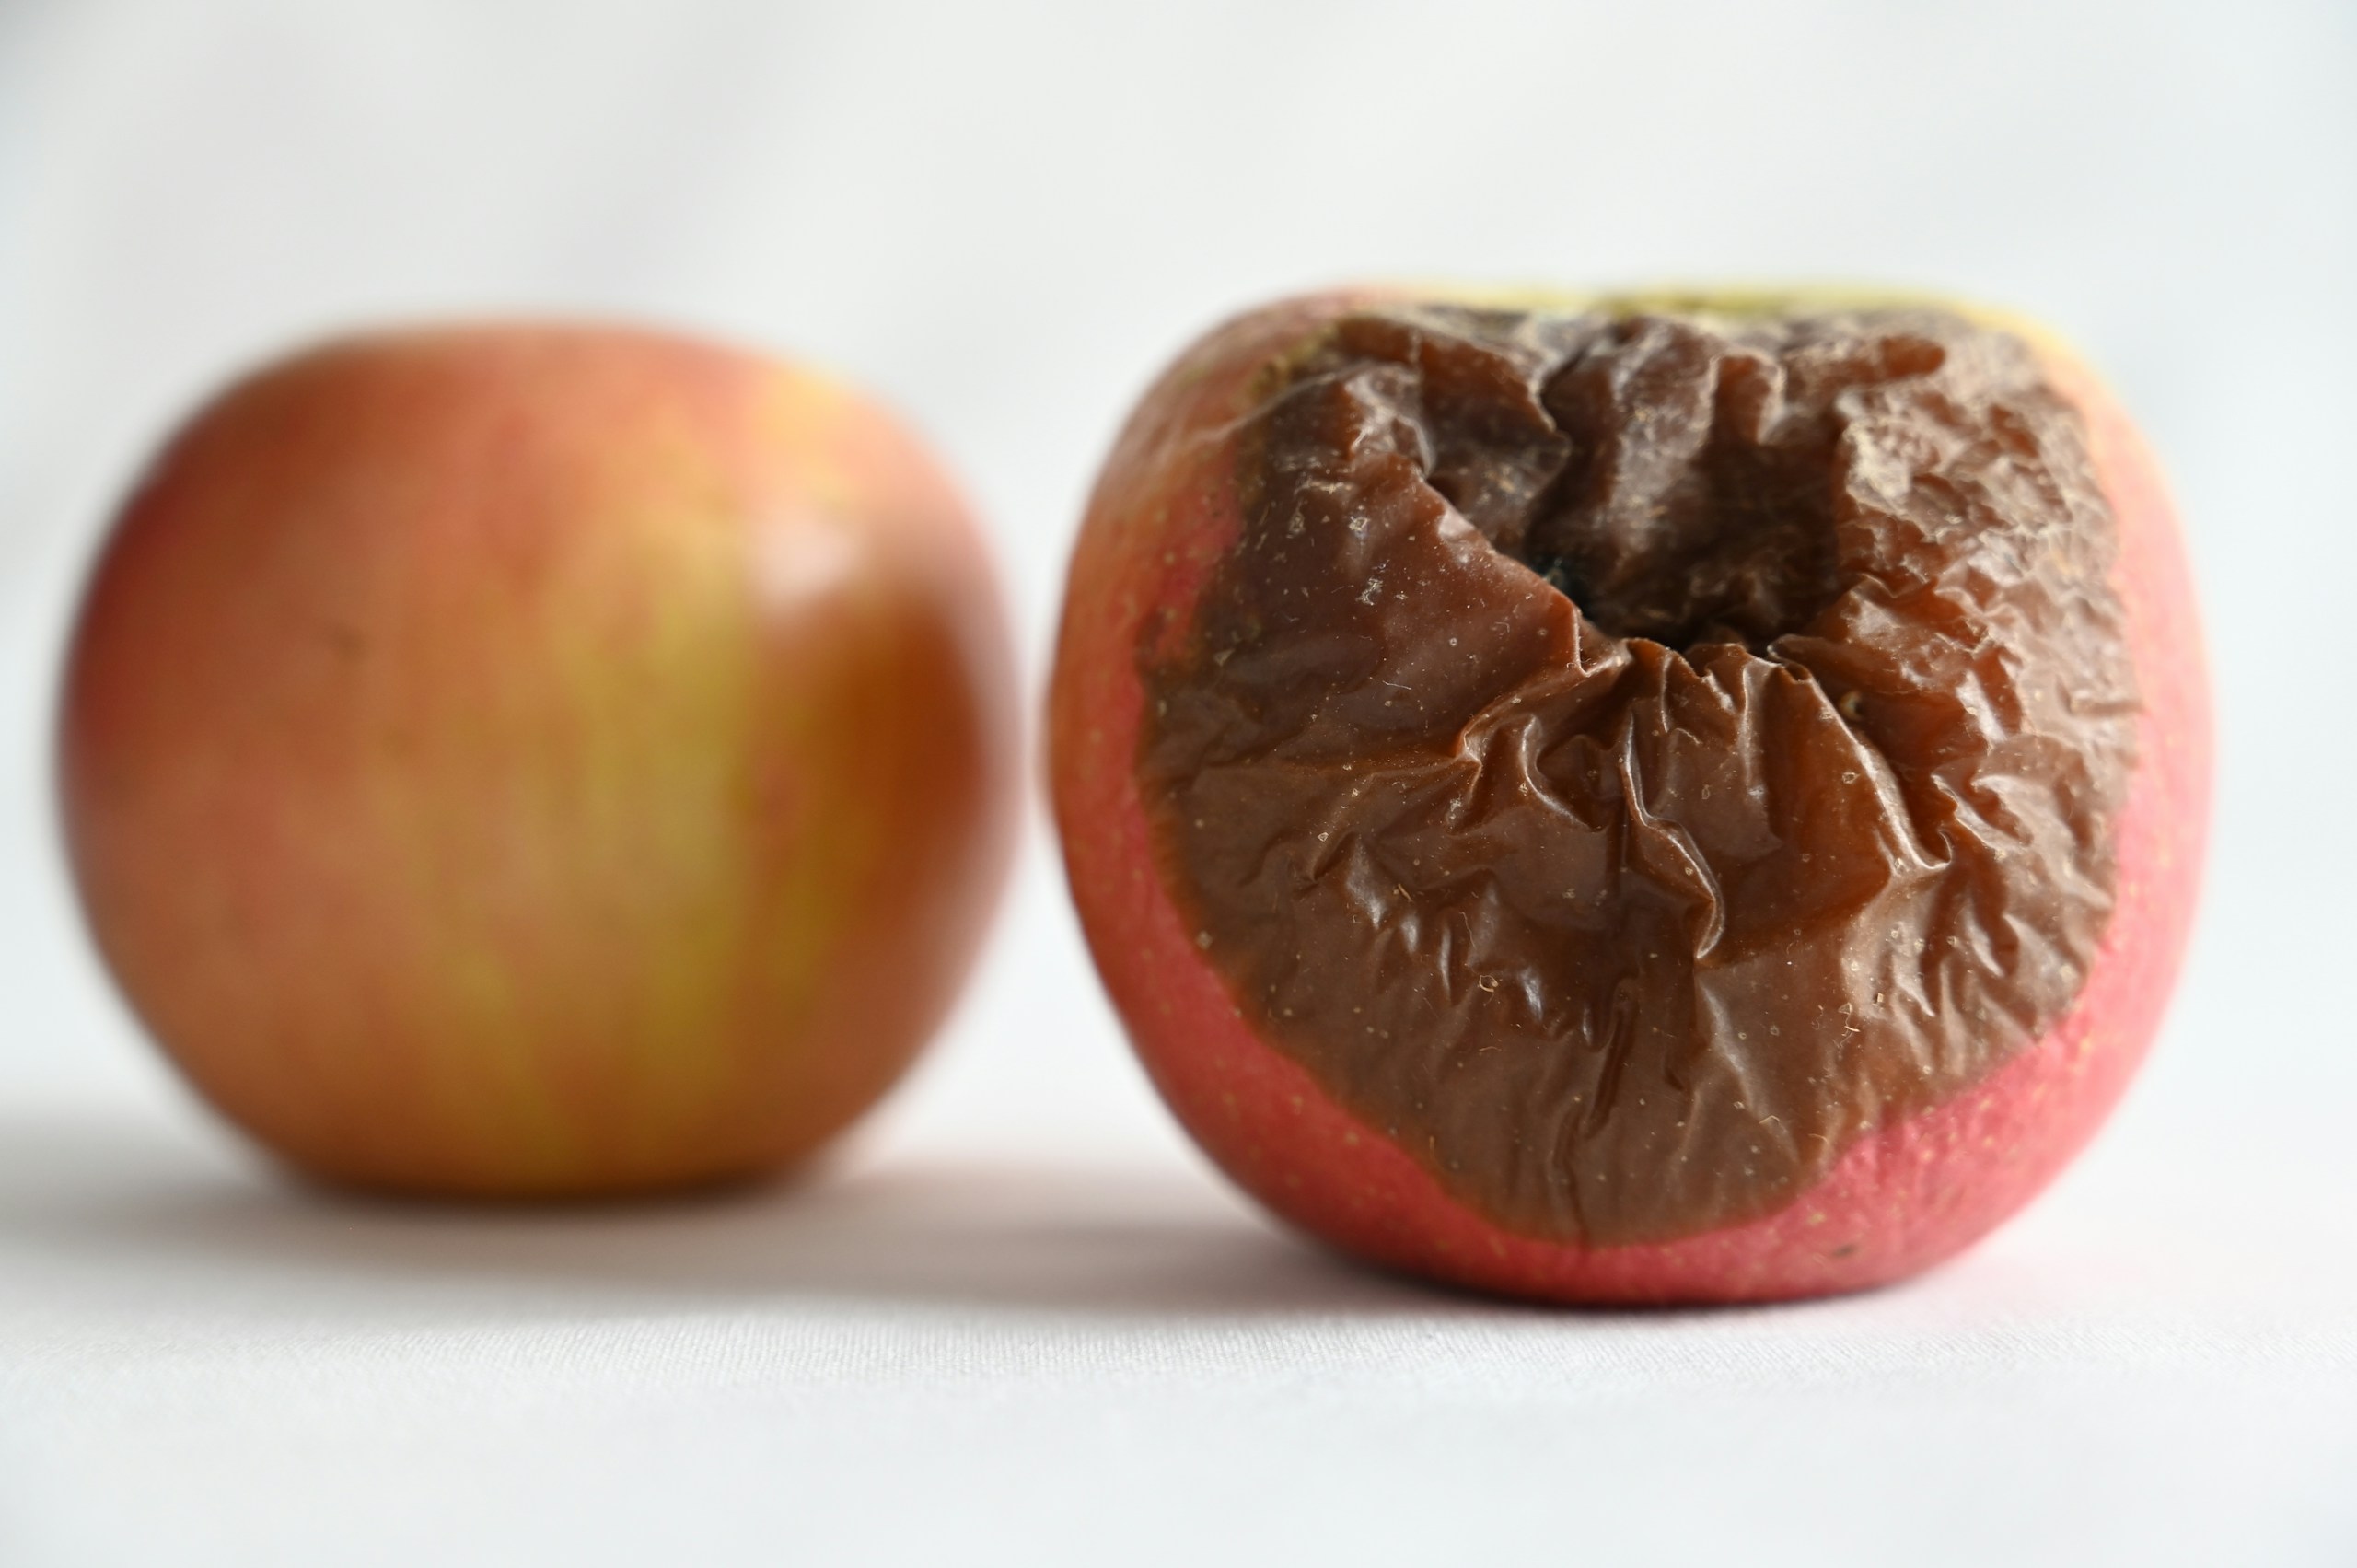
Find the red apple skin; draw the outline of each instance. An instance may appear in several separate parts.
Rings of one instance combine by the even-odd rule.
[[[487,326],[356,337],[269,367],[221,394],[168,445],[118,517],[82,604],[62,699],[60,788],[68,854],[99,948],[139,1016],[203,1097],[287,1162],[326,1180],[398,1192],[510,1198],[633,1193],[755,1175],[793,1162],[842,1127],[891,1085],[938,1023],[979,945],[1012,847],[1016,715],[1008,641],[981,542],[944,472],[891,416],[825,377],[714,345],[619,327]]]
[[[2212,728],[2200,638],[2180,530],[2154,459],[2118,403],[2069,352],[2027,323],[1967,309],[2029,338],[2088,424],[2099,475],[2120,528],[2117,575],[2142,701],[2137,769],[2117,823],[2117,908],[2077,1003],[2031,1046],[1971,1090],[1852,1146],[1820,1182],[1764,1218],[1665,1243],[1591,1249],[1509,1234],[1451,1197],[1406,1153],[1338,1106],[1305,1070],[1256,1036],[1194,944],[1161,881],[1134,772],[1144,697],[1134,653],[1149,615],[1188,625],[1195,598],[1241,525],[1236,498],[1237,421],[1252,373],[1272,354],[1387,290],[1296,299],[1237,319],[1201,341],[1150,390],[1117,443],[1096,488],[1072,564],[1048,715],[1051,784],[1068,877],[1101,977],[1156,1088],[1191,1134],[1231,1178],[1289,1224],[1363,1260],[1480,1290],[1562,1303],[1699,1303],[1772,1300],[1855,1290],[1907,1277],[1963,1249],[2024,1205],[2085,1144],[2118,1100],[2157,1030],[2193,919],[2208,813]]]

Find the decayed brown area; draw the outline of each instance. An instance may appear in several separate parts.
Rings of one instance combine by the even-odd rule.
[[[1262,377],[1241,446],[1242,531],[1179,637],[1152,626],[1138,652],[1150,710],[1137,765],[1169,880],[1204,952],[1269,1040],[1495,1224],[1522,1234],[1604,1245],[1675,1238],[1771,1212],[1810,1183],[1852,1139],[1956,1093],[2023,1046],[2073,997],[2110,911],[2110,824],[2132,766],[2134,691],[2109,572],[2114,529],[2076,418],[2013,337],[1932,309],[1767,315],[1558,314],[1379,308],[1346,319]]]

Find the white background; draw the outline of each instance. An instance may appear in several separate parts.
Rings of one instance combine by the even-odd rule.
[[[2357,1562],[2357,1031],[2349,1021],[2357,712],[2357,11],[2328,0],[2194,7],[2145,3],[1029,6],[0,0],[0,1562],[1465,1562],[1509,1552],[1612,1562]],[[2098,1148],[2026,1218],[1948,1270],[1881,1295],[1770,1311],[1657,1316],[1545,1313],[1446,1297],[1351,1271],[1267,1229],[1185,1149],[1133,1069],[1086,965],[1039,820],[986,968],[932,1059],[824,1174],[750,1201],[600,1214],[462,1216],[325,1203],[275,1184],[176,1088],[127,1023],[86,952],[52,844],[45,768],[51,682],[75,581],[112,500],[167,424],[234,367],[348,322],[488,311],[620,313],[714,331],[831,364],[897,402],[946,449],[993,526],[1036,688],[1069,540],[1094,466],[1127,403],[1169,353],[1222,312],[1320,282],[1399,274],[1538,281],[1851,279],[1953,289],[2046,317],[2107,370],[2176,478],[2205,597],[2221,712],[2220,804],[2206,920],[2160,1052]]]

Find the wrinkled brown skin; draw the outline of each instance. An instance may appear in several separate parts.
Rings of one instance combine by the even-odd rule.
[[[117,519],[81,607],[62,703],[60,789],[70,858],[99,947],[140,1017],[201,1093],[277,1155],[314,1177],[386,1191],[509,1199],[635,1193],[753,1176],[794,1163],[842,1128],[895,1081],[946,1010],[982,935],[1011,850],[1015,712],[1008,644],[981,540],[940,468],[888,414],[820,377],[702,343],[622,328],[484,327],[358,337],[263,369],[203,408],[159,457]]]
[[[2028,1198],[2093,1131],[2151,1038],[2189,917],[2205,809],[2208,736],[2197,638],[2174,523],[2147,459],[2116,409],[2068,356],[2041,343],[2036,351],[2056,392],[2084,414],[2098,487],[2119,519],[2118,592],[2137,699],[2132,774],[2098,822],[2112,853],[2095,865],[2116,884],[2099,897],[2085,981],[2039,1004],[2023,1039],[1993,1030],[1994,1054],[1912,1095],[1871,1091],[1844,1146],[1782,1191],[1727,1180],[1679,1215],[1638,1208],[1620,1234],[1579,1236],[1496,1203],[1455,1177],[1435,1144],[1406,1149],[1262,1014],[1212,952],[1200,898],[1170,842],[1167,779],[1137,765],[1155,733],[1140,716],[1155,680],[1124,681],[1115,650],[1183,646],[1248,524],[1254,471],[1248,414],[1270,388],[1267,367],[1350,313],[1364,296],[1301,301],[1248,317],[1208,339],[1150,394],[1107,468],[1075,559],[1051,719],[1057,805],[1075,894],[1101,968],[1156,1084],[1214,1156],[1257,1195],[1306,1229],[1376,1259],[1490,1288],[1570,1300],[1730,1299],[1807,1294],[1893,1279],[1956,1250]],[[1645,1182],[1643,1158],[1622,1149],[1626,1180]]]
[[[1365,310],[1264,379],[1243,436],[1239,533],[1184,629],[1151,623],[1138,658],[1151,705],[1140,765],[1167,883],[1202,947],[1266,1037],[1492,1221],[1521,1233],[1601,1244],[1672,1238],[1767,1213],[1817,1179],[1861,1132],[1924,1109],[1982,1076],[2068,1005],[2111,910],[2110,826],[2132,763],[2135,700],[2109,576],[2115,531],[2079,427],[2019,341],[1941,311],[1894,308],[1753,319],[1422,309]]]

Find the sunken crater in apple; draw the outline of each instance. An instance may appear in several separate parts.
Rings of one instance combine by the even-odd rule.
[[[2104,936],[2116,879],[2111,827],[2136,764],[2136,686],[2111,574],[2116,530],[2079,416],[2014,336],[1933,308],[1747,313],[1529,312],[1381,304],[1346,314],[1260,373],[1237,442],[1236,536],[1185,614],[1147,617],[1135,650],[1145,710],[1135,766],[1166,887],[1254,1031],[1502,1232],[1595,1247],[1675,1240],[1770,1214],[1808,1188],[1854,1143],[1986,1079],[2070,1006]]]

